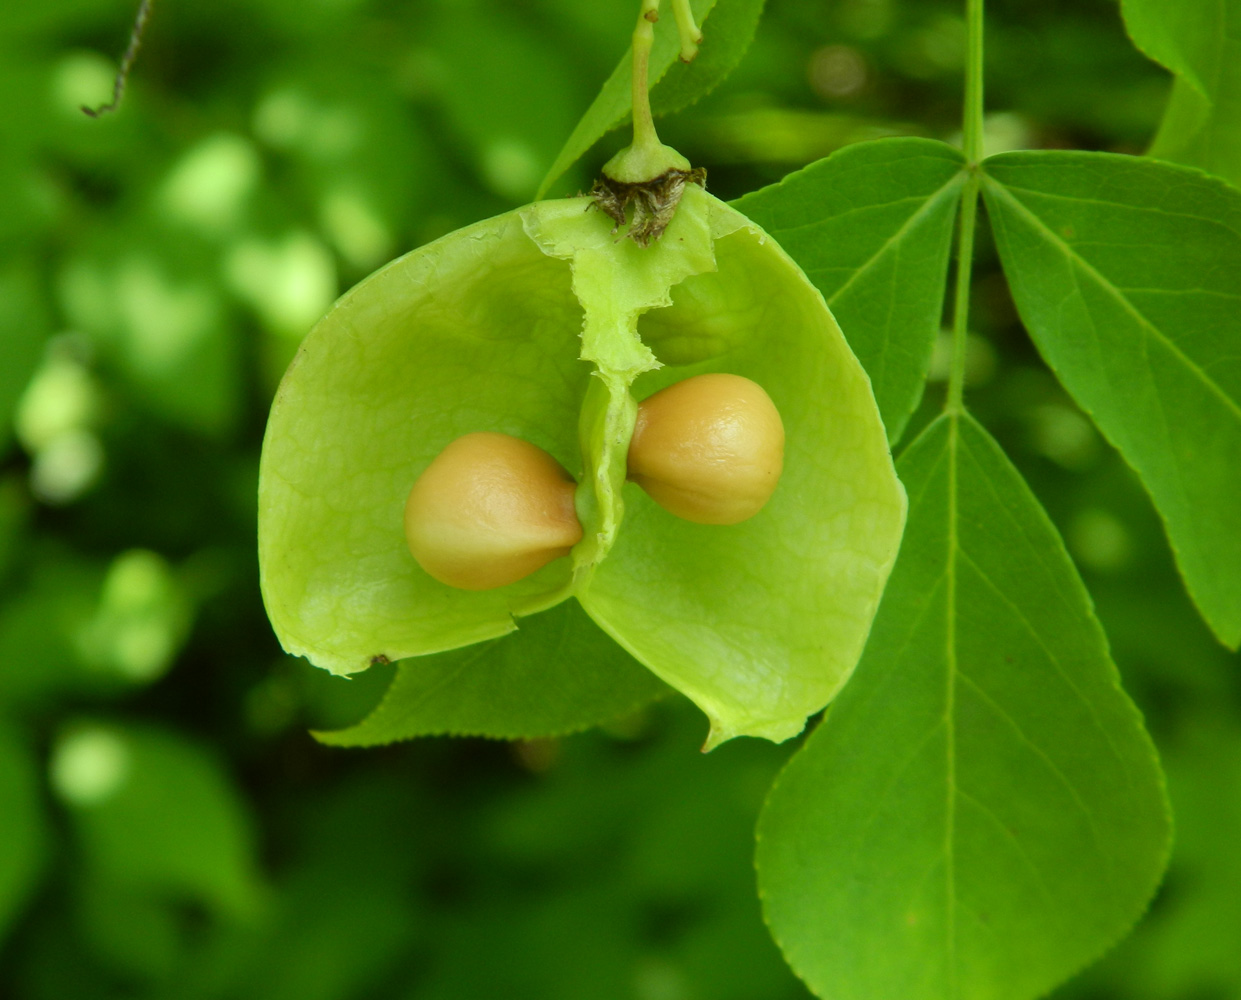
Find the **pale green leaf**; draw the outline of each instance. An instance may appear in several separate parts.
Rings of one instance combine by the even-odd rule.
[[[1170,823],[1156,756],[1137,712],[1122,690],[1087,594],[1046,514],[998,446],[971,417],[941,416],[897,463],[911,501],[906,537],[862,663],[820,727],[777,780],[759,822],[758,867],[767,918],[791,965],[819,995],[837,1000],[1033,1000],[1102,952],[1138,918],[1156,886],[1167,855]]]
[[[1241,639],[1241,353],[1241,193],[1201,173],[1147,159],[1095,153],[1040,152],[1007,154],[987,160],[984,191],[1002,261],[1021,317],[1047,361],[1073,396],[1138,472],[1162,516],[1188,590],[1219,639],[1234,649]]]
[[[765,228],[819,288],[869,377],[891,442],[899,439],[922,394],[935,339],[940,330],[954,218],[965,176],[961,152],[940,142],[917,138],[895,138],[851,145],[773,185],[738,199],[734,206]]]
[[[1237,184],[1241,183],[1241,27],[1241,0],[1122,0],[1121,8],[1132,40],[1144,53],[1174,73],[1176,77],[1159,132],[1150,151],[1153,156],[1207,169]]]
[[[649,63],[649,76],[652,107],[656,114],[670,113],[696,101],[723,80],[740,61],[751,41],[762,9],[762,0],[691,0],[691,8],[705,37],[698,56],[689,64],[679,63],[679,40],[672,12],[667,5],[655,27],[655,40]],[[631,111],[632,50],[629,48],[573,131],[540,185],[538,197],[543,197],[557,179],[604,135],[627,121]],[[639,6],[634,2],[635,17]]]
[[[592,623],[575,601],[567,601],[546,612],[522,619],[517,632],[496,640],[434,655],[402,661],[382,702],[364,721],[346,730],[316,734],[321,743],[338,746],[372,746],[425,735],[477,735],[513,739],[557,735],[593,726],[633,712],[669,689]]]

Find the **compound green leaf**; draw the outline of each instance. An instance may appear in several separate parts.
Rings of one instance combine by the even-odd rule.
[[[1154,156],[1204,168],[1241,185],[1241,27],[1241,0],[1179,0],[1173,4],[1162,0],[1122,0],[1122,10],[1129,33],[1137,46],[1150,57],[1174,73],[1176,77],[1161,126],[1150,151]]]
[[[679,40],[672,11],[665,5],[660,19],[655,26],[655,37],[649,63],[652,108],[656,114],[669,113],[696,101],[712,89],[735,68],[749,46],[762,8],[762,0],[691,0],[691,9],[705,36],[699,55],[689,64],[679,64]],[[542,198],[558,178],[605,134],[623,123],[631,113],[632,50],[628,49],[568,139],[540,185],[537,197]]]
[[[965,176],[962,154],[946,144],[919,138],[896,138],[852,145],[772,185],[739,199],[734,206],[765,228],[819,288],[868,374],[891,442],[899,439],[922,393],[935,339],[940,329],[954,218]]]
[[[1156,756],[1136,710],[1123,692],[1090,600],[1045,512],[998,446],[975,421],[965,415],[940,417],[897,463],[911,499],[907,533],[862,662],[830,713],[777,780],[759,821],[758,868],[768,922],[792,966],[819,995],[837,1000],[1030,1000],[1047,992],[1118,938],[1141,913],[1163,870],[1169,843],[1169,818]]]
[[[497,640],[435,655],[402,661],[382,702],[364,721],[346,730],[316,734],[321,743],[339,746],[373,746],[430,734],[477,735],[511,739],[558,735],[606,722],[633,711],[667,692],[668,688],[599,629],[574,601],[567,601],[541,614],[523,618],[517,631]]]
[[[1188,590],[1219,639],[1234,649],[1241,639],[1241,358],[1241,193],[1202,173],[1146,159],[1095,153],[1044,152],[1007,154],[987,160],[984,192],[1004,267],[1020,314],[1041,352],[1069,391],[1138,472],[1162,516]]]

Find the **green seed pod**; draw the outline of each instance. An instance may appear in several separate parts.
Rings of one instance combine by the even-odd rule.
[[[691,182],[661,237],[644,247],[613,234],[613,222],[583,198],[542,202],[457,231],[388,265],[348,292],[306,338],[274,401],[260,468],[259,533],[261,583],[272,624],[286,649],[340,674],[363,670],[378,656],[394,660],[458,647],[509,633],[524,616],[571,598],[645,666],[698,703],[711,720],[708,747],[741,733],[781,740],[795,735],[846,681],[859,656],[902,534],[905,504],[868,381],[815,287],[759,227]],[[490,590],[465,590],[437,581],[408,556],[401,510],[416,480],[452,441],[478,431],[516,436],[544,450],[579,482],[575,503],[583,535],[566,558],[553,558],[530,575]],[[759,516],[724,526],[672,518],[626,476],[639,399],[707,373],[730,373],[762,385],[781,417],[786,437],[783,475]]]
[[[628,454],[629,477],[668,512],[699,524],[732,525],[751,518],[766,504],[779,481],[783,465],[784,429],[778,412],[765,391],[751,380],[732,374],[719,373],[696,376],[663,389],[640,403]]]
[[[406,539],[413,557],[433,578],[448,585],[468,590],[494,589],[522,580],[554,559],[567,555],[583,534],[574,510],[574,481],[546,451],[510,435],[480,432],[457,438],[435,458],[415,483],[406,502],[404,521]]]

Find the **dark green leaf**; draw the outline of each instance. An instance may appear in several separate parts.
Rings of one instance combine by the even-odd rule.
[[[27,748],[5,724],[0,730],[0,825],[0,941],[4,938],[9,925],[38,881],[42,871],[45,852],[43,807],[39,791],[35,760]]]
[[[246,918],[255,913],[260,893],[250,830],[242,805],[227,778],[208,753],[184,738],[155,730],[84,724],[65,731],[52,754],[52,783],[71,814],[90,877],[127,892],[198,902],[223,917]]]
[[[1131,38],[1144,53],[1177,75],[1159,132],[1149,152],[1155,156],[1207,169],[1237,184],[1241,183],[1241,36],[1234,27],[1241,21],[1241,0],[1122,0],[1122,10]]]
[[[862,662],[827,718],[778,779],[759,822],[758,867],[769,923],[794,969],[822,996],[840,1000],[945,1000],[1025,1000],[1041,995],[1110,945],[1140,915],[1162,872],[1169,841],[1169,818],[1155,754],[1136,710],[1121,689],[1087,594],[1046,514],[1001,450],[979,425],[965,415],[941,417],[897,463],[911,500],[906,537]]]
[[[1241,193],[1198,172],[1140,158],[1091,153],[1047,152],[1007,154],[987,160],[984,191],[1003,263],[1021,316],[1047,361],[1071,393],[1138,472],[1161,513],[1189,591],[1218,637],[1233,649],[1241,642],[1241,341]]]
[[[70,694],[105,691],[115,686],[115,678],[84,668],[76,639],[93,614],[103,573],[97,565],[55,550],[38,558],[20,592],[5,596],[0,603],[0,702],[8,710],[27,711],[36,706],[44,709]]]
[[[505,738],[548,736],[582,729],[628,714],[667,691],[663,683],[620,648],[587,617],[576,601],[567,601],[546,612],[520,620],[519,630],[502,638],[448,652],[401,661],[397,675],[380,705],[359,725],[340,731],[315,734],[323,743],[339,746],[369,746],[434,734],[477,735]]]
[[[679,41],[671,10],[666,10],[655,28],[655,40],[649,63],[649,78],[653,111],[660,114],[674,111],[694,102],[711,90],[735,68],[751,42],[762,6],[762,0],[691,0],[691,7],[705,37],[699,55],[690,65],[678,64]],[[554,182],[604,135],[626,121],[631,111],[632,49],[627,51],[573,131],[540,185],[537,197],[543,198]]]
[[[853,145],[735,203],[736,208],[765,228],[797,262],[823,294],[869,377],[891,442],[897,441],[921,396],[936,335],[940,329],[945,284],[955,212],[965,176],[961,153],[945,144],[918,138],[897,138]]]
[[[529,200],[540,180],[540,171],[559,147],[566,132],[573,127],[578,109],[575,89],[564,58],[551,57],[537,22],[519,7],[506,5],[488,10],[447,6],[430,20],[429,46],[442,61],[442,91],[449,120],[467,147],[486,187],[518,204]],[[514,86],[515,67],[520,67],[520,86]]]
[[[75,257],[59,274],[60,301],[70,323],[91,338],[124,378],[132,392],[175,425],[210,434],[219,434],[235,422],[240,404],[240,344],[235,324],[228,318],[222,294],[211,276],[217,266],[207,246],[183,234],[143,234],[136,226],[131,234],[102,226],[75,244]]]
[[[1221,998],[1241,996],[1241,893],[1241,854],[1235,848],[1241,841],[1241,738],[1230,706],[1221,701],[1194,716],[1163,753],[1176,819],[1176,849],[1168,876],[1169,891],[1151,920],[1145,921],[1105,964],[1124,1000],[1146,1000],[1213,995]]]
[[[709,12],[709,30],[704,27],[704,40],[697,56],[689,65],[676,59],[651,93],[652,111],[656,116],[674,113],[697,102],[732,73],[751,45],[763,10],[764,0],[718,0]],[[670,10],[667,19],[672,20]]]
[[[38,287],[35,272],[23,267],[7,267],[0,275],[0,300],[6,304],[0,312],[0,455],[6,450],[12,433],[14,414],[19,400],[43,353],[44,343],[50,323]]]

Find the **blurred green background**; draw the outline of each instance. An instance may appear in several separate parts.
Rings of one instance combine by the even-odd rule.
[[[78,107],[106,101],[136,6],[129,0],[47,0],[0,5],[0,996],[32,1000],[138,998],[780,1000],[809,996],[784,966],[762,924],[750,865],[753,821],[771,777],[794,747],[741,740],[700,756],[705,723],[687,703],[669,701],[600,733],[520,744],[434,739],[373,751],[327,750],[306,734],[356,720],[383,692],[385,668],[345,682],[281,654],[262,612],[255,561],[256,469],[267,406],[299,339],[341,291],[393,256],[469,222],[523,203],[628,43],[633,0],[159,0],[122,110],[92,121]],[[1060,526],[1096,600],[1120,665],[1163,753],[1179,829],[1168,882],[1135,935],[1061,993],[1076,1000],[1227,1000],[1241,996],[1241,665],[1213,642],[1183,595],[1157,519],[1133,476],[1049,377],[1020,328],[991,251],[983,242],[972,326],[969,403],[1011,453]],[[694,109],[662,124],[663,138],[709,169],[713,192],[733,198],[852,141],[897,133],[952,139],[958,127],[964,4],[939,0],[770,0],[751,52],[732,78]],[[1157,125],[1169,81],[1128,44],[1114,0],[993,0],[988,6],[988,140],[992,149],[1063,146],[1140,153]],[[616,134],[555,189],[572,194],[623,140]],[[932,384],[923,420],[943,398]]]

